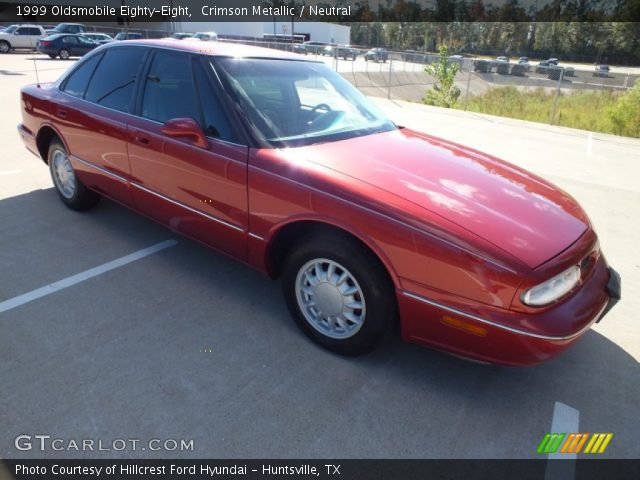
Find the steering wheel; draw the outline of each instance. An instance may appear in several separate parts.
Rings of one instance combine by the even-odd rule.
[[[310,113],[314,114],[317,113],[318,110],[321,110],[332,111],[331,107],[325,103],[320,103],[313,107]]]

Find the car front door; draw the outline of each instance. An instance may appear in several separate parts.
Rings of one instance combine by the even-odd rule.
[[[248,221],[247,194],[247,169],[248,147],[238,136],[218,96],[215,83],[211,77],[210,67],[197,56],[185,52],[157,49],[145,71],[140,89],[136,116],[131,118],[127,130],[128,149],[132,175],[132,194],[137,208],[174,229],[239,258],[245,259]],[[189,138],[167,134],[163,129],[165,122],[177,118],[188,118],[194,120],[206,137],[205,141],[195,142]]]

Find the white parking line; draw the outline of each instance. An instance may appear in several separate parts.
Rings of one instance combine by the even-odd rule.
[[[4,301],[0,303],[0,313],[5,312],[12,309],[79,283],[148,256],[177,244],[177,240],[167,240],[151,246],[85,271],[31,291]]]
[[[14,170],[12,170],[4,171],[0,172],[0,176],[6,175],[10,175],[17,174],[22,172],[22,170],[18,169]]]
[[[545,473],[545,480],[567,480],[575,478],[575,466],[576,454],[556,453],[554,454],[548,454],[548,460]],[[566,434],[579,432],[579,411],[558,401],[555,402],[550,434],[551,433],[564,433]]]

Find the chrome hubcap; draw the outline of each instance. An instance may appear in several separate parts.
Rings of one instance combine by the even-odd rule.
[[[308,262],[300,269],[296,278],[296,294],[299,308],[310,325],[322,334],[335,339],[343,339],[351,337],[357,333],[364,324],[366,309],[365,299],[361,288],[354,276],[344,267],[338,263],[329,259],[319,258]]]
[[[58,190],[64,197],[68,199],[72,198],[76,190],[76,177],[70,162],[64,151],[56,150],[53,155],[52,160],[52,169],[54,181]]]
[[[68,59],[69,57],[69,55],[67,51],[64,50],[60,52],[60,57],[63,59]]]

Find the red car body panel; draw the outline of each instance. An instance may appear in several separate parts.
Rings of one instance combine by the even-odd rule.
[[[45,159],[37,140],[50,127],[64,141],[77,174],[87,186],[176,230],[268,273],[277,272],[272,247],[282,230],[301,221],[332,225],[358,238],[377,255],[394,283],[404,339],[480,360],[511,365],[533,365],[559,354],[599,319],[609,300],[609,270],[587,216],[569,195],[530,173],[480,152],[406,129],[302,147],[281,149],[248,147],[210,139],[207,148],[199,148],[186,139],[171,138],[162,133],[160,123],[108,109],[65,94],[52,85],[25,87],[22,91],[23,123],[18,127],[26,148]],[[541,308],[532,308],[519,301],[522,292],[579,263],[583,267],[580,285],[559,301]],[[297,55],[260,49],[216,44],[198,45],[172,41],[127,43],[162,46],[209,54],[299,59]]]

